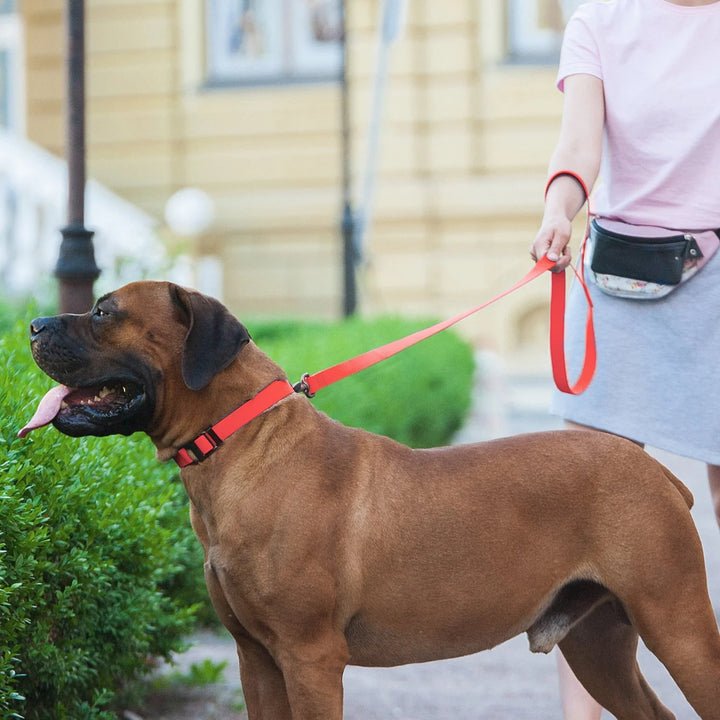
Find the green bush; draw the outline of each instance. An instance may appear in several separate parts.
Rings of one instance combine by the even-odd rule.
[[[194,608],[179,598],[196,582],[202,565],[201,552],[187,519],[187,501],[173,467],[155,462],[152,445],[143,437],[75,440],[48,429],[20,441],[15,435],[50,382],[32,363],[27,346],[26,324],[0,339],[0,413],[3,419],[0,445],[0,718],[26,717],[30,720],[74,720],[116,718],[108,709],[127,682],[153,669],[148,659],[180,650],[193,625]]]
[[[470,405],[474,366],[471,347],[451,331],[444,331],[380,363],[319,391],[313,401],[317,408],[345,424],[389,436],[412,447],[428,447],[447,444],[464,420]],[[284,322],[247,323],[255,342],[285,370],[293,383],[306,371],[311,374],[428,326],[433,322],[385,317],[369,320],[355,318],[335,324]]]

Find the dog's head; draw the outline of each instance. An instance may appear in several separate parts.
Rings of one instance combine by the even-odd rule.
[[[191,391],[199,391],[231,363],[250,338],[248,331],[220,302],[199,293],[161,282],[135,282],[100,298],[90,312],[82,315],[63,315],[35,319],[31,325],[31,346],[33,357],[40,368],[62,386],[50,391],[41,402],[35,416],[21,432],[21,436],[51,422],[62,432],[71,436],[123,434],[149,430],[168,386],[179,385]]]

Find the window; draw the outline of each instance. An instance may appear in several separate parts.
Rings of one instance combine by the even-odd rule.
[[[0,0],[0,127],[11,129],[20,133],[23,128],[22,76],[21,57],[21,27],[19,17],[13,13],[14,3],[9,0]]]
[[[564,26],[576,8],[584,0],[508,0],[508,47],[510,59],[519,62],[555,63],[558,59]]]
[[[4,49],[0,49],[0,127],[9,128],[10,120],[10,73],[9,68],[10,60],[8,52]]]
[[[302,81],[339,78],[342,59],[342,0],[206,0],[206,53],[208,82],[213,83],[250,83]]]

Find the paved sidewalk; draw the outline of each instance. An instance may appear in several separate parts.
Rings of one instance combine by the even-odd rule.
[[[490,651],[460,659],[386,669],[348,668],[345,674],[345,720],[387,720],[393,718],[412,720],[531,720],[561,717],[554,656],[532,655],[527,648],[526,636],[522,635]],[[457,442],[469,442],[498,436],[558,427],[558,421],[547,414],[546,407],[550,392],[550,382],[547,376],[533,378],[528,376],[506,377],[489,355],[478,357],[483,370],[476,388],[476,401],[467,424],[457,438]],[[711,596],[716,606],[720,608],[720,536],[710,504],[704,464],[657,451],[649,450],[690,487],[697,500],[693,512],[705,548]],[[647,650],[641,647],[640,664],[649,682],[679,720],[697,720],[698,716],[691,709],[665,670]],[[207,658],[228,660],[226,682],[230,685],[239,684],[234,646],[230,637],[198,636],[196,645],[178,660],[181,667]]]

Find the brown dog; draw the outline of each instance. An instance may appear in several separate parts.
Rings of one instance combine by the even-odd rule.
[[[316,410],[304,396],[290,393],[240,429],[203,461],[183,468],[181,476],[191,500],[191,522],[205,550],[207,584],[218,615],[235,638],[250,719],[339,720],[342,716],[342,675],[346,664],[385,666],[459,656],[490,648],[517,634],[527,632],[532,650],[547,652],[557,643],[584,685],[600,703],[621,719],[672,718],[642,678],[635,659],[638,634],[662,661],[703,720],[720,720],[720,637],[708,596],[701,546],[690,514],[691,494],[668,470],[631,443],[606,434],[568,431],[521,436],[480,444],[415,451],[388,439],[342,426]],[[39,319],[32,323],[32,350],[39,367],[67,388],[51,392],[24,433],[49,421],[69,435],[147,432],[161,460],[168,460],[202,432],[285,374],[251,342],[246,329],[217,301],[166,283],[136,282],[100,299],[89,314]]]

